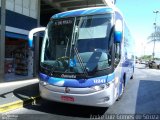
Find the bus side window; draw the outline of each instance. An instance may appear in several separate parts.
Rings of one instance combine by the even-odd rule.
[[[120,43],[115,43],[115,48],[114,46],[115,52],[115,61],[114,64],[116,68],[118,64],[119,64],[121,55],[120,48]]]

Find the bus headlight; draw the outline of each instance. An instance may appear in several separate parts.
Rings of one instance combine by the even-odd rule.
[[[44,86],[48,85],[48,83],[44,81],[40,81],[40,84]]]
[[[107,84],[103,84],[90,87],[96,91],[100,91],[105,89],[109,87],[111,85],[109,83],[105,83]]]

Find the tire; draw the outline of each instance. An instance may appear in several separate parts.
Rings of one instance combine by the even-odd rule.
[[[157,65],[157,69],[160,69],[160,65]]]
[[[152,66],[153,65],[149,64],[149,68],[152,68]]]
[[[133,69],[133,73],[131,77],[130,79],[133,79],[134,78],[133,74],[134,74],[134,67]]]

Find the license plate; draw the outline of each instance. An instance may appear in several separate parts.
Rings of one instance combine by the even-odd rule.
[[[74,97],[66,96],[61,96],[61,100],[64,101],[70,102],[74,102]]]

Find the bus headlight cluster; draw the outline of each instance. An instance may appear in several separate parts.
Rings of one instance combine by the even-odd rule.
[[[100,91],[105,89],[109,87],[111,85],[109,83],[105,83],[107,84],[103,84],[90,87],[96,91]]]
[[[44,86],[48,85],[48,83],[44,81],[40,81],[40,84]]]

